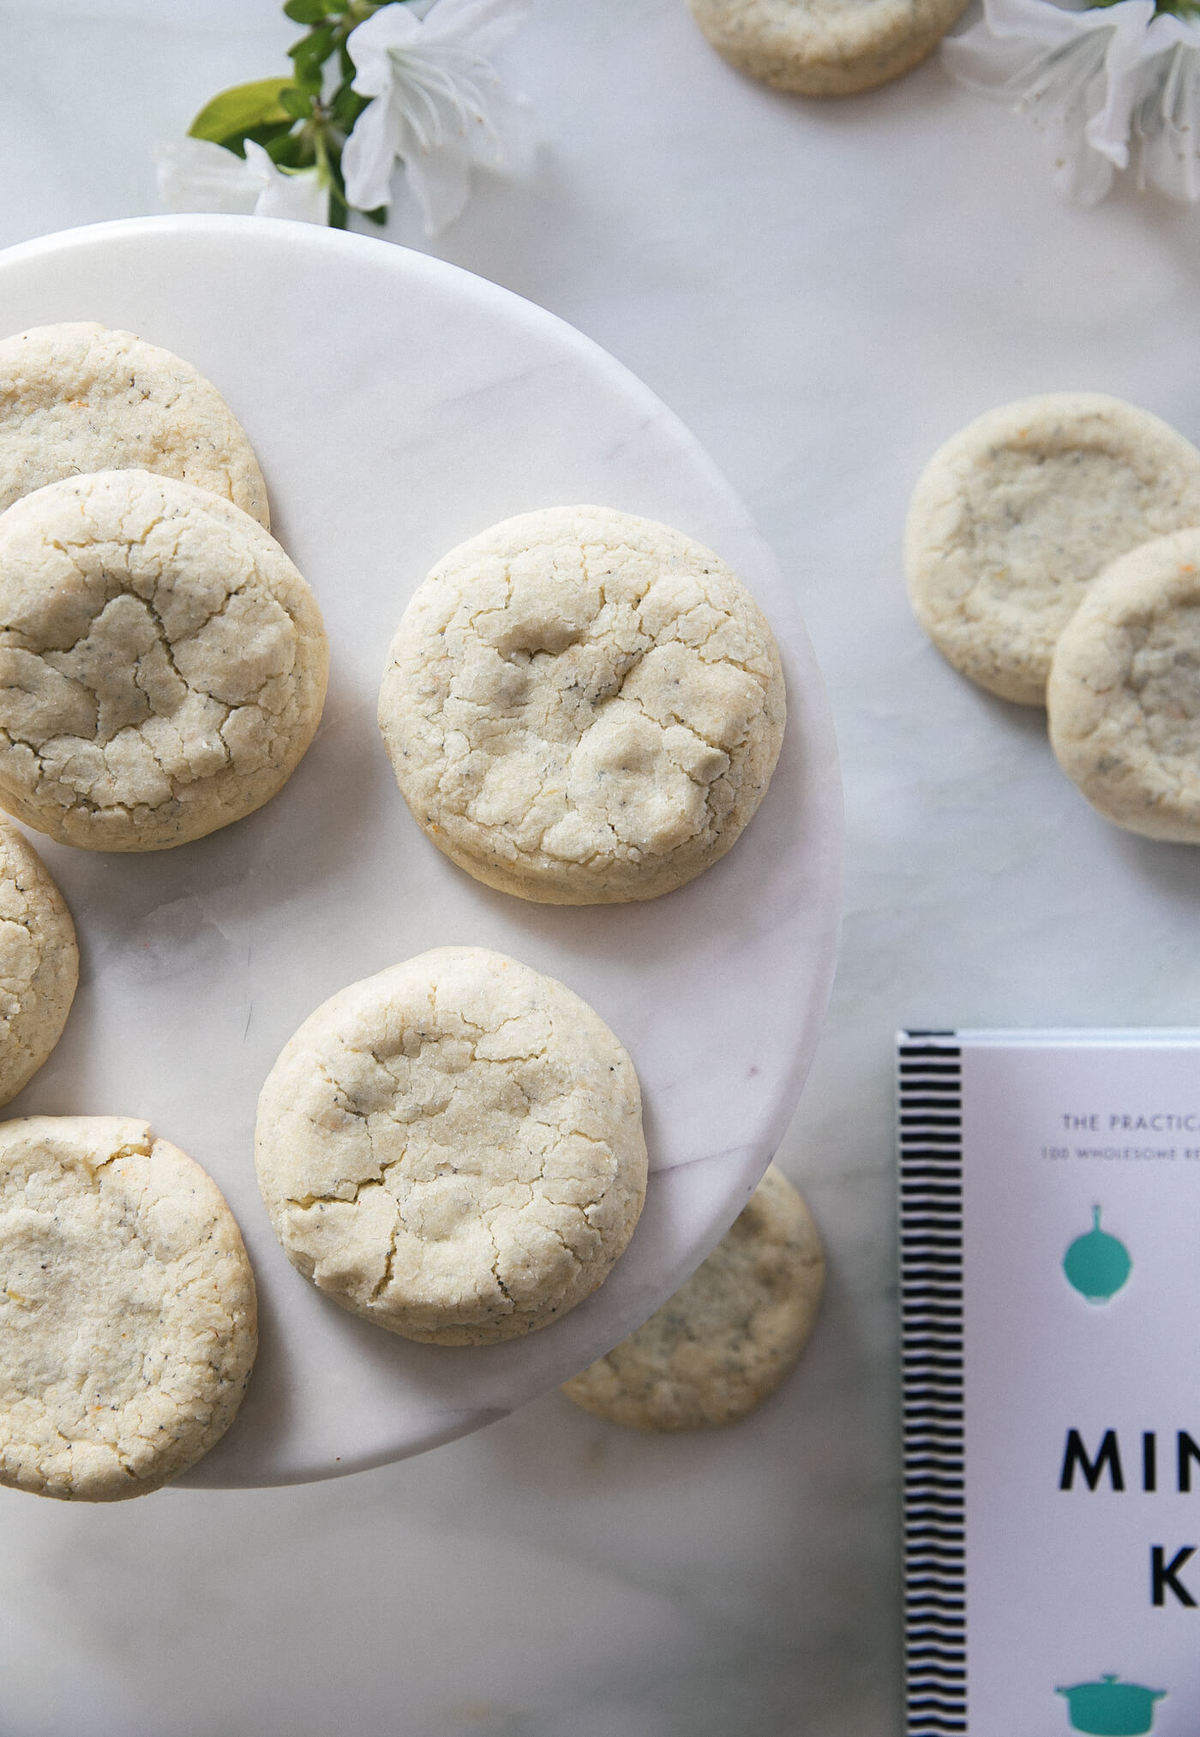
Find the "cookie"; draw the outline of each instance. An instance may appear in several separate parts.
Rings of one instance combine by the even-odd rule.
[[[256,1135],[258,1177],[271,1222],[291,1262],[335,1302],[406,1338],[446,1345],[481,1345],[522,1335],[555,1321],[599,1286],[629,1241],[644,1201],[647,1165],[638,1082],[629,1056],[599,1016],[565,986],[495,952],[448,946],[421,955],[340,991],[307,1019],[282,1051],[260,1095]]]
[[[588,1412],[631,1427],[662,1431],[689,1430],[735,1422],[754,1410],[784,1382],[811,1334],[823,1290],[824,1260],[818,1232],[804,1199],[776,1166],[771,1165],[732,1228],[696,1271],[656,1314],[607,1354],[562,1386],[563,1393]]]
[[[239,508],[192,485],[142,471],[124,469],[62,480],[24,497],[0,516],[0,805],[26,824],[64,843],[102,851],[157,850],[195,839],[250,813],[278,792],[304,753],[319,722],[327,678],[328,648],[318,607],[304,580],[269,533]]]
[[[0,1104],[6,1104],[24,1087],[52,1052],[63,1031],[77,985],[78,955],[74,924],[60,892],[34,848],[15,827],[0,822]]]
[[[748,824],[765,792],[780,750],[785,718],[784,682],[775,642],[754,600],[715,555],[676,530],[610,509],[584,506],[548,509],[506,520],[451,551],[419,586],[394,638],[380,695],[379,722],[401,791],[422,829],[451,860],[491,887],[534,901],[572,905],[651,898],[681,886],[723,856]]]
[[[88,321],[37,327],[0,341],[0,510],[46,484],[68,476],[104,470],[134,468],[169,475],[230,500],[264,525],[270,526],[264,477],[245,433],[216,389],[188,362],[131,334]]]
[[[199,1165],[136,1119],[113,1117],[33,1117],[0,1123],[0,1484],[67,1500],[112,1501],[147,1493],[186,1470],[212,1448],[233,1420],[249,1377],[257,1344],[254,1282],[238,1228],[219,1190]]]
[[[967,0],[690,0],[692,13],[711,45],[735,68],[783,91],[818,97],[850,94],[872,88],[907,72],[927,56],[964,11]]]
[[[1114,398],[1094,393],[1054,393],[1010,403],[980,417],[943,445],[927,466],[914,491],[905,534],[905,560],[911,604],[923,627],[950,663],[979,685],[1011,701],[1042,706],[1055,643],[1099,571],[1113,559],[1151,538],[1200,522],[1200,452],[1159,418]]]
[[[1145,544],[1114,562],[1101,574],[1058,640],[1046,694],[1051,745],[1062,768],[1098,811],[1121,826],[1152,838],[1200,843],[1200,529],[1188,529]]]

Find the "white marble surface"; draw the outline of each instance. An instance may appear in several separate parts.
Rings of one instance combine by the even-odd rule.
[[[980,409],[1033,390],[1091,386],[1132,398],[1200,437],[1192,363],[1200,338],[1197,215],[1124,190],[1090,213],[1060,203],[1032,129],[947,83],[935,62],[879,92],[822,106],[786,99],[740,79],[710,54],[680,0],[537,0],[511,54],[546,142],[528,182],[488,186],[434,251],[561,314],[634,370],[688,424],[739,492],[795,588],[828,685],[840,739],[848,818],[847,909],[839,974],[815,1069],[779,1156],[814,1204],[831,1256],[826,1308],[801,1368],[777,1400],[735,1432],[682,1440],[641,1439],[602,1425],[550,1394],[481,1433],[407,1462],[335,1482],[262,1493],[179,1491],[105,1512],[4,1500],[5,1575],[0,1593],[0,1728],[19,1737],[92,1733],[171,1737],[334,1732],[413,1737],[894,1737],[899,1728],[896,1375],[890,1045],[897,1024],[1194,1023],[1199,987],[1197,856],[1116,833],[1092,815],[1054,769],[1039,718],[968,689],[922,640],[905,604],[897,549],[908,492],[932,446]],[[0,0],[7,88],[0,119],[6,176],[0,242],[155,208],[148,153],[221,85],[273,70],[291,33],[271,1]],[[417,222],[397,215],[390,234],[421,245]]]
[[[83,980],[67,1033],[10,1114],[137,1114],[192,1155],[217,1180],[239,1221],[255,1271],[262,1328],[255,1374],[235,1425],[184,1481],[213,1488],[280,1485],[363,1470],[449,1441],[554,1388],[607,1350],[669,1298],[738,1213],[784,1135],[813,1056],[832,978],[840,910],[841,797],[829,707],[793,595],[737,502],[685,429],[634,377],[571,327],[498,286],[413,250],[309,225],[241,217],[162,216],[80,227],[0,252],[0,332],[84,316],[168,346],[221,385],[265,468],[273,528],[316,593],[332,649],[328,701],[313,745],[282,795],[245,821],[180,850],[119,857],[41,844],[77,923]],[[388,643],[413,590],[440,554],[500,519],[548,505],[594,501],[675,524],[719,551],[757,597],[779,640],[790,704],[784,749],[759,813],[728,856],[692,884],[660,900],[607,908],[551,909],[490,891],[456,868],[421,836],[397,791],[375,720]],[[602,1287],[549,1328],[501,1345],[453,1350],[410,1344],[333,1306],[294,1271],[276,1242],[254,1181],[256,1095],[286,1040],[318,1004],[349,984],[440,945],[486,946],[565,982],[599,1012],[636,1058],[650,1158],[646,1203],[630,1246]]]

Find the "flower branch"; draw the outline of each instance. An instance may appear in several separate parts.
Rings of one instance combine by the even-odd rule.
[[[1055,165],[1054,181],[1061,191],[1082,204],[1093,204],[1106,197],[1118,172],[1131,170],[1138,187],[1153,186],[1175,199],[1194,201],[1200,196],[1200,7],[1189,0],[1101,0],[1083,9],[1049,0],[984,0],[983,20],[942,45],[943,64],[957,80],[1024,113],[1046,133]]]
[[[159,184],[163,200],[174,210],[248,211],[345,227],[352,211],[381,224],[388,214],[397,162],[424,215],[426,232],[432,235],[458,216],[467,200],[471,167],[518,168],[525,155],[525,100],[505,90],[492,62],[493,51],[524,21],[521,0],[310,0],[286,0],[284,14],[309,29],[288,50],[293,72],[233,87],[213,98],[192,121],[187,138],[159,151]]]

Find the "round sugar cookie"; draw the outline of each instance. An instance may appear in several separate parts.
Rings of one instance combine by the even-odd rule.
[[[598,1015],[566,987],[503,955],[477,948],[447,947],[430,951],[344,989],[316,1010],[287,1043],[260,1094],[256,1135],[258,1177],[271,1222],[291,1262],[335,1302],[406,1338],[445,1345],[481,1345],[522,1335],[556,1320],[599,1286],[631,1238],[644,1199],[647,1165],[638,1082],[629,1056]]]
[[[784,91],[819,97],[851,94],[880,85],[910,70],[928,55],[964,11],[967,0],[690,0],[692,13],[711,45],[736,69]]]
[[[1099,576],[1058,640],[1046,693],[1051,745],[1062,768],[1098,811],[1124,828],[1158,839],[1200,843],[1200,529],[1190,529],[1145,544],[1114,562]]]
[[[252,1273],[236,1223],[217,1187],[199,1165],[136,1119],[116,1117],[32,1117],[0,1123],[0,1484],[67,1500],[112,1501],[154,1490],[199,1460],[228,1429],[243,1395],[256,1352],[256,1302]]]
[[[564,1385],[562,1391],[582,1408],[612,1421],[648,1430],[687,1430],[735,1422],[756,1408],[779,1387],[793,1367],[812,1330],[824,1285],[824,1260],[819,1236],[805,1200],[773,1164],[728,1233],[704,1262],[656,1314],[607,1354]]]
[[[266,526],[270,525],[265,483],[249,439],[218,391],[185,360],[126,331],[113,330],[93,322],[73,322],[36,327],[0,341],[0,511],[19,498],[61,477],[112,469],[138,468],[175,477],[228,499]]]
[[[570,905],[652,898],[686,883],[729,850],[759,805],[777,761],[785,722],[784,686],[777,646],[755,602],[717,556],[676,530],[611,509],[579,506],[541,510],[504,521],[451,551],[418,587],[393,641],[380,695],[379,722],[401,791],[426,835],[453,861],[489,886],[530,900]]]
[[[912,606],[922,626],[951,664],[979,685],[1009,700],[1041,706],[1055,642],[1099,571],[1117,556],[1157,536],[1200,522],[1200,452],[1159,418],[1110,396],[1093,393],[1053,393],[1008,404],[983,415],[945,443],[930,461],[913,494],[905,535],[905,562]]]
[[[0,1104],[6,1104],[24,1087],[49,1056],[62,1034],[77,985],[79,959],[74,926],[63,897],[35,849],[14,826],[0,821]]]
[[[303,755],[319,722],[327,678],[328,648],[318,607],[307,585],[270,534],[239,508],[187,483],[135,469],[64,479],[24,497],[0,516],[0,804],[22,822],[64,843],[100,850],[133,851],[165,848],[193,840],[252,812],[278,791]]]

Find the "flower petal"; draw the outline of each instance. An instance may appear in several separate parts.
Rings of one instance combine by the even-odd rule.
[[[1193,203],[1200,197],[1200,31],[1189,21],[1165,14],[1156,18],[1149,34],[1158,53],[1149,70],[1149,80],[1134,115],[1133,132],[1139,186],[1153,185],[1172,198]]]
[[[343,153],[342,165],[349,203],[362,210],[388,203],[393,161],[400,160],[431,236],[453,220],[466,203],[472,161],[496,168],[524,163],[529,157],[528,105],[502,87],[488,54],[525,20],[527,9],[521,0],[438,0],[420,20],[409,6],[386,4],[350,34],[346,46],[357,70],[353,89],[372,99],[357,121]]]
[[[261,190],[260,179],[242,158],[215,143],[188,137],[159,145],[156,151],[157,179],[160,198],[166,210],[177,212],[209,212],[233,214],[251,214]]]
[[[349,204],[360,210],[369,211],[389,204],[391,197],[391,181],[396,151],[396,129],[387,98],[380,95],[359,116],[344,147],[341,164]]]
[[[280,171],[264,148],[255,142],[247,140],[245,145],[247,162],[259,178],[260,191],[253,209],[255,215],[296,220],[324,225],[328,222],[329,204],[329,189],[316,168],[293,171]]]
[[[356,28],[347,39],[347,47],[356,66],[361,65],[360,52],[385,53],[393,47],[408,48],[419,42],[427,45],[452,40],[473,44],[478,53],[483,56],[523,25],[529,12],[523,0],[438,0],[419,21],[409,5],[387,4]]]
[[[405,5],[387,5],[356,27],[346,39],[346,49],[357,71],[352,88],[359,94],[372,97],[388,94],[392,81],[391,48],[410,47],[420,38],[423,26]]]
[[[447,140],[434,151],[425,151],[405,141],[401,153],[406,181],[422,211],[426,236],[433,237],[461,215],[468,198],[470,157],[466,146],[461,141]]]
[[[473,161],[497,172],[520,174],[528,170],[534,157],[535,141],[532,104],[528,98],[498,85],[491,94],[489,114],[485,125],[472,127],[465,141]]]
[[[1074,8],[1044,0],[984,0],[984,21],[943,44],[942,60],[953,77],[988,95],[1011,102],[1046,133],[1054,159],[1054,185],[1078,201],[1089,205],[1104,197],[1111,187],[1114,169],[1126,167],[1134,114],[1146,82],[1147,43],[1154,14],[1154,0],[1119,0],[1116,5]]]
[[[1149,28],[1155,14],[1147,0],[1123,0],[1119,4],[1108,9],[1115,27],[1109,40],[1105,61],[1107,83],[1103,104],[1087,122],[1086,133],[1089,144],[1119,168],[1126,167],[1129,155],[1128,145],[1135,106],[1145,82]]]
[[[955,79],[990,94],[1019,101],[1026,85],[1053,56],[1096,28],[1109,29],[1104,20],[1109,9],[1081,14],[1041,0],[984,0],[984,18],[957,36],[947,37],[942,44],[942,63]]]

